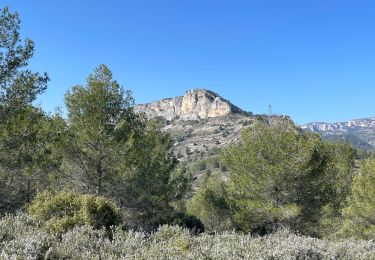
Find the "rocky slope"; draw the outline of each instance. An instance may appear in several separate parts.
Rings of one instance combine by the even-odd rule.
[[[306,124],[301,126],[302,129],[319,133],[321,134],[323,138],[330,140],[347,140],[352,143],[355,147],[366,149],[372,149],[375,145],[375,118],[367,118],[363,119],[359,119],[353,120],[346,122],[330,123],[318,122]]]
[[[138,105],[135,107],[135,111],[145,113],[148,117],[156,120],[162,125],[163,129],[171,134],[175,141],[174,148],[174,152],[179,160],[186,160],[193,157],[203,157],[211,153],[216,149],[227,145],[230,143],[239,139],[241,131],[255,120],[255,117],[239,108],[212,91],[200,89],[194,89],[189,91],[183,96],[165,99],[151,103]]]
[[[250,113],[247,113],[219,95],[211,91],[202,89],[194,89],[186,92],[184,96],[165,99],[147,104],[142,104],[135,107],[135,112],[142,112],[146,114],[148,118],[154,119],[160,123],[164,131],[169,132],[175,140],[174,151],[177,157],[182,161],[194,157],[204,156],[216,149],[227,145],[232,142],[239,140],[242,129],[252,124],[257,118]],[[359,119],[346,122],[330,123],[319,122],[302,125],[301,128],[305,130],[320,133],[325,140],[338,141],[347,140],[356,147],[368,150],[375,148],[375,117],[373,118]]]

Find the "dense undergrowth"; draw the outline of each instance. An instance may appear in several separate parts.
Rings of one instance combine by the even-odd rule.
[[[375,253],[375,241],[345,240],[330,241],[298,236],[286,230],[280,231],[274,234],[262,237],[257,237],[232,233],[225,233],[213,235],[203,234],[196,236],[190,234],[188,230],[171,226],[162,226],[155,232],[151,234],[113,229],[109,236],[107,230],[95,230],[88,226],[77,227],[61,235],[53,235],[40,226],[39,222],[24,214],[19,214],[15,216],[7,216],[0,220],[0,248],[1,254],[0,259],[144,259],[374,259]]]

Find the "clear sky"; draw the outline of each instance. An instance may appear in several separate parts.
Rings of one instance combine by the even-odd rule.
[[[56,106],[63,106],[63,95],[72,85],[83,84],[92,69],[102,63],[109,66],[117,80],[126,88],[133,90],[137,104],[180,95],[190,88],[204,88],[213,90],[242,108],[255,113],[266,113],[270,104],[276,114],[288,114],[298,123],[317,121],[342,121],[357,118],[375,116],[375,0],[227,0],[66,0],[62,1],[42,0],[0,0],[0,6],[8,5],[12,11],[19,11],[22,21],[22,36],[30,37],[36,44],[36,52],[30,66],[33,70],[48,72],[51,78],[48,91],[37,101],[46,111],[53,111]]]

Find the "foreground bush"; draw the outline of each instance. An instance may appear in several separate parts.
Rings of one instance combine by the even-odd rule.
[[[48,232],[36,221],[25,215],[8,216],[0,220],[0,259],[107,259],[375,259],[375,243],[371,241],[352,240],[332,241],[322,240],[298,236],[285,231],[262,237],[254,237],[250,235],[243,235],[232,233],[227,233],[210,236],[205,233],[194,237],[188,230],[176,227],[166,226],[161,227],[158,231],[149,235],[139,232],[124,231],[118,228],[112,230],[112,239],[107,238],[105,229],[96,230],[89,226],[78,226],[58,237]]]
[[[49,192],[45,192],[36,196],[33,202],[29,205],[28,210],[31,216],[38,220],[45,222],[48,230],[54,233],[62,233],[76,226],[88,225],[96,229],[104,227],[108,229],[119,224],[121,219],[120,215],[120,211],[113,202],[105,198],[92,195],[85,195],[77,193],[67,192],[63,192],[56,195]]]

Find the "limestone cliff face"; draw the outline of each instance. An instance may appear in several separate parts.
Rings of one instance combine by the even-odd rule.
[[[164,117],[165,119],[170,120],[174,119],[179,115],[181,114],[182,98],[183,97],[176,97],[178,98],[169,99],[165,99],[155,102],[147,104],[143,104],[135,106],[135,112],[140,113],[138,112],[142,112],[146,114],[148,118]]]
[[[249,127],[254,122],[255,118],[229,102],[212,91],[200,89],[194,89],[186,92],[184,96],[166,99],[147,104],[143,104],[135,106],[135,112],[142,112],[146,114],[149,119],[161,117],[169,121],[160,120],[162,127],[162,131],[169,133],[174,141],[173,151],[180,162],[192,158],[201,157],[209,154],[213,149],[224,147],[233,142],[237,142],[240,138],[240,134],[245,127]]]
[[[185,96],[169,99],[165,99],[147,104],[139,105],[135,107],[136,112],[144,112],[149,118],[162,117],[168,120],[178,119],[185,120],[196,120],[229,115],[235,113],[245,113],[241,109],[235,106],[215,93],[211,91],[199,89],[194,89],[186,92]]]

